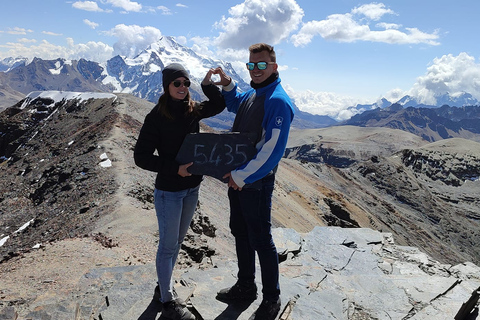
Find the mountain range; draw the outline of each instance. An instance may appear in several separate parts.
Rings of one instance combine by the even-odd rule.
[[[200,84],[205,74],[211,68],[220,66],[238,83],[240,90],[246,90],[250,87],[238,74],[230,63],[198,54],[192,50],[176,42],[172,37],[164,36],[133,58],[122,57],[118,55],[103,63],[84,60],[67,60],[59,58],[55,60],[44,60],[40,58],[35,58],[30,61],[25,58],[7,58],[0,61],[0,110],[15,103],[33,91],[51,90],[81,92],[105,92],[128,93],[151,102],[156,103],[162,91],[162,80],[161,71],[165,65],[175,62],[182,63],[190,73],[192,80],[191,92],[194,99],[204,99]],[[437,106],[425,105],[419,102],[413,97],[407,95],[396,102],[391,102],[384,98],[372,104],[358,104],[350,108],[354,114],[360,114],[366,111],[372,111],[388,107],[395,103],[404,107],[433,108],[444,106],[459,107],[480,105],[479,101],[472,97],[469,93],[453,96],[447,93],[437,95]],[[317,115],[302,111],[295,105],[296,113],[294,126],[298,128],[321,128],[340,123],[329,116]],[[233,116],[226,111],[206,122],[209,126],[223,130],[228,130],[233,122]]]
[[[465,138],[480,142],[480,106],[451,107],[447,105],[437,108],[415,107],[405,107],[399,104],[394,104],[390,106],[382,109],[369,110],[354,116],[348,120],[341,123],[343,125],[350,125],[366,127],[385,127],[403,130],[419,136],[428,141],[432,142],[444,139],[455,138]]]

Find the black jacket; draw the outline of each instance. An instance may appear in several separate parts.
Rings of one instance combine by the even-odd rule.
[[[201,175],[194,175],[187,177],[181,177],[178,173],[178,169],[180,164],[175,161],[176,156],[182,144],[185,137],[188,133],[199,133],[199,121],[204,118],[208,118],[217,114],[224,110],[225,106],[225,101],[218,87],[212,84],[207,86],[202,86],[203,91],[209,100],[200,103],[196,103],[195,112],[186,114],[187,106],[185,101],[179,101],[169,100],[167,106],[175,119],[171,120],[162,115],[158,110],[158,105],[155,106],[146,117],[138,138],[134,151],[134,156],[135,164],[141,168],[150,171],[157,172],[155,184],[155,188],[166,191],[179,191],[198,186],[203,178]]]

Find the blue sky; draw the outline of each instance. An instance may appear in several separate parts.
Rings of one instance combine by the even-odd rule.
[[[326,1],[302,0],[240,0],[236,1],[190,0],[173,1],[149,0],[100,0],[78,1],[44,0],[16,0],[2,3],[2,18],[0,22],[0,59],[19,56],[52,59],[58,58],[75,59],[84,58],[101,62],[117,54],[132,56],[163,35],[175,37],[178,42],[202,54],[232,62],[238,71],[248,79],[243,65],[248,59],[248,45],[258,42],[267,42],[275,46],[282,82],[302,110],[332,116],[338,119],[351,117],[347,108],[358,103],[372,103],[384,96],[394,102],[407,93],[426,103],[434,102],[436,94],[468,92],[480,100],[480,52],[478,14],[480,10],[480,1],[410,0],[373,2],[344,0]]]

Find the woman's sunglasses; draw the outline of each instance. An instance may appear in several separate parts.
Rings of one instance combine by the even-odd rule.
[[[256,65],[259,70],[265,70],[267,68],[268,64],[275,64],[275,62],[260,62],[254,63],[250,62],[245,64],[248,70],[253,71]]]
[[[192,83],[188,80],[182,81],[178,80],[174,80],[173,83],[173,85],[177,88],[181,86],[182,84],[186,87],[189,87],[191,84]]]

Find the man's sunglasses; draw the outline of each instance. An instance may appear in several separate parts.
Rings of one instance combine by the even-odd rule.
[[[275,64],[275,62],[260,62],[254,63],[250,62],[245,64],[248,70],[253,71],[256,65],[259,70],[265,70],[267,68],[268,64]]]
[[[178,80],[174,80],[173,83],[173,85],[177,88],[181,86],[182,84],[186,87],[189,87],[191,84],[192,83],[188,80],[182,81]]]

